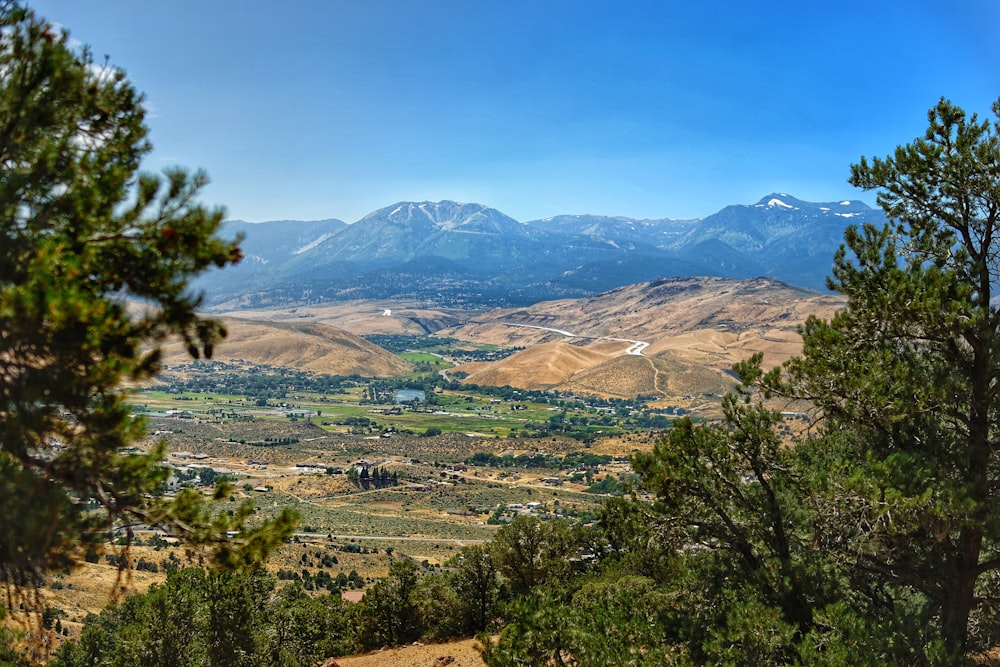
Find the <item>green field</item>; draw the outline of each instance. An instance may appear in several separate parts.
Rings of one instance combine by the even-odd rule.
[[[363,389],[358,388],[339,394],[294,393],[280,399],[259,400],[240,395],[217,393],[181,392],[177,393],[160,390],[147,390],[135,394],[130,401],[136,411],[153,415],[185,410],[195,417],[242,419],[284,420],[293,421],[306,419],[323,428],[334,432],[347,430],[346,420],[363,418],[371,421],[373,429],[422,433],[431,428],[443,431],[485,433],[501,438],[522,433],[527,429],[545,429],[555,415],[566,421],[588,424],[595,411],[577,408],[561,409],[547,404],[524,401],[507,401],[476,393],[444,392],[434,397],[437,405],[364,404]],[[605,424],[595,430],[605,433],[618,432],[617,424]]]

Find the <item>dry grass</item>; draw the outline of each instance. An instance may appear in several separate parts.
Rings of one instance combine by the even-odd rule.
[[[422,335],[467,319],[477,312],[431,307],[423,303],[403,301],[374,301],[354,300],[283,309],[240,311],[227,312],[227,316],[274,322],[290,322],[311,321],[323,323],[359,335],[376,333],[393,334]]]
[[[475,640],[469,639],[443,644],[424,645],[420,644],[392,649],[387,649],[363,655],[335,659],[335,663],[341,667],[443,667],[447,665],[451,667],[486,667],[476,647],[479,643]],[[446,660],[450,657],[451,661]]]
[[[606,354],[585,348],[561,342],[540,344],[514,354],[501,362],[467,364],[456,369],[469,373],[468,381],[477,384],[499,386],[508,385],[534,390],[547,389],[561,384],[576,372],[601,364],[609,358]]]
[[[217,347],[213,358],[219,361],[244,361],[335,375],[358,374],[383,377],[404,374],[412,368],[407,362],[351,333],[322,323],[304,321],[284,322],[269,322],[244,319],[226,318],[224,322],[229,333],[224,344]],[[169,364],[182,364],[190,361],[182,344],[176,343],[164,347],[165,361]]]
[[[810,314],[829,319],[843,304],[842,298],[792,287],[766,279],[743,281],[709,278],[689,278],[625,286],[595,297],[544,302],[516,310],[493,310],[476,317],[475,321],[441,333],[473,342],[524,346],[530,348],[499,362],[463,366],[475,384],[509,385],[529,389],[554,389],[609,396],[659,395],[673,404],[695,407],[726,390],[732,383],[723,370],[759,351],[764,354],[764,367],[776,366],[802,350],[797,328]],[[606,338],[648,341],[642,357],[624,354],[630,344]],[[574,340],[542,329],[514,326],[510,323],[564,330],[578,335]]]

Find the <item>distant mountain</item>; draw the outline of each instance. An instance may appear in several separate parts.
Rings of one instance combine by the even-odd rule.
[[[741,256],[754,263],[764,275],[776,277],[788,283],[821,289],[832,265],[833,253],[843,241],[844,230],[851,224],[884,223],[884,213],[858,201],[843,201],[835,203],[812,203],[799,200],[786,194],[771,194],[752,205],[732,205],[698,222],[672,248],[683,253],[698,254],[697,248],[706,242],[721,243],[740,254],[730,256],[726,266],[739,273],[737,266]],[[726,275],[720,272],[710,275]]]
[[[297,221],[287,220],[264,223],[250,223],[238,220],[223,222],[222,235],[230,239],[241,234],[244,238],[242,245],[245,261],[268,264],[284,262],[297,255],[308,252],[319,243],[340,233],[349,226],[338,218],[318,221]]]
[[[416,298],[447,306],[521,306],[552,298],[588,296],[622,285],[665,277],[710,276],[730,278],[773,277],[793,285],[822,289],[847,225],[884,222],[883,214],[861,202],[809,203],[784,194],[772,194],[751,205],[731,205],[710,216],[696,220],[642,219],[588,215],[565,215],[523,223],[484,205],[453,202],[402,202],[380,209],[349,225],[335,219],[312,222],[280,221],[254,224],[237,221],[225,222],[224,235],[242,234],[245,259],[240,265],[207,275],[196,285],[207,292],[207,305],[219,308],[273,307],[353,299]]]
[[[674,243],[697,224],[699,220],[647,219],[638,219],[590,215],[562,215],[528,222],[527,226],[563,236],[584,236],[623,250],[646,246],[666,247]]]
[[[433,257],[494,268],[517,263],[524,254],[538,253],[537,241],[529,228],[497,210],[481,205],[443,201],[436,203],[399,203],[371,213],[333,237],[317,245],[313,252],[300,259],[313,266],[341,262],[361,264],[393,264]]]
[[[318,244],[337,235],[349,226],[338,218],[318,221],[302,221],[286,220],[261,223],[250,223],[239,220],[224,221],[219,235],[228,239],[243,238],[241,245],[243,260],[237,265],[210,271],[195,283],[195,287],[207,291],[208,303],[236,299],[246,299],[255,294],[267,293],[275,289],[280,289],[284,281],[285,267],[293,263],[296,256],[309,252]]]

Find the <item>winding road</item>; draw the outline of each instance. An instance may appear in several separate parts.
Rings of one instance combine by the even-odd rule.
[[[577,338],[595,340],[606,340],[630,343],[630,346],[626,350],[626,354],[642,356],[644,351],[650,344],[649,342],[612,337],[581,335],[564,330],[536,325],[502,322],[498,322],[498,324],[514,327],[527,328],[547,331],[559,334],[568,338]]]

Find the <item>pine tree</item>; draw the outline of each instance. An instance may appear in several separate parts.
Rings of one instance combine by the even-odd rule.
[[[828,322],[811,318],[804,328],[804,355],[787,366],[791,381],[779,390],[813,401],[823,412],[826,433],[847,436],[850,445],[823,475],[827,481],[816,500],[819,546],[841,555],[859,583],[866,581],[893,604],[916,591],[928,604],[924,619],[953,658],[968,650],[972,626],[987,634],[987,620],[976,612],[987,609],[1000,591],[988,586],[1000,571],[1000,469],[997,458],[1000,436],[1000,316],[992,294],[1000,278],[1000,123],[980,120],[943,99],[930,112],[927,133],[884,159],[862,160],[852,167],[852,184],[875,192],[890,221],[884,228],[849,229],[845,246],[836,256],[831,287],[849,298],[847,308]],[[992,109],[1000,120],[1000,101]]]
[[[225,332],[219,323],[198,317],[199,298],[188,289],[190,279],[210,267],[224,267],[240,259],[238,245],[215,236],[224,213],[196,202],[206,176],[175,169],[160,177],[139,172],[141,159],[150,151],[141,97],[121,71],[95,64],[88,50],[74,48],[67,36],[17,2],[0,2],[0,517],[0,579],[15,587],[30,586],[47,570],[69,566],[82,558],[88,542],[107,539],[115,525],[127,521],[162,526],[196,544],[213,545],[214,563],[234,568],[260,558],[292,529],[290,514],[229,541],[225,531],[240,528],[252,508],[244,505],[233,517],[211,515],[198,492],[182,493],[174,499],[154,499],[151,494],[164,482],[168,471],[160,465],[162,448],[140,457],[119,453],[143,435],[145,425],[126,406],[127,388],[155,376],[160,367],[160,345],[172,337],[182,339],[193,357],[209,356]]]

